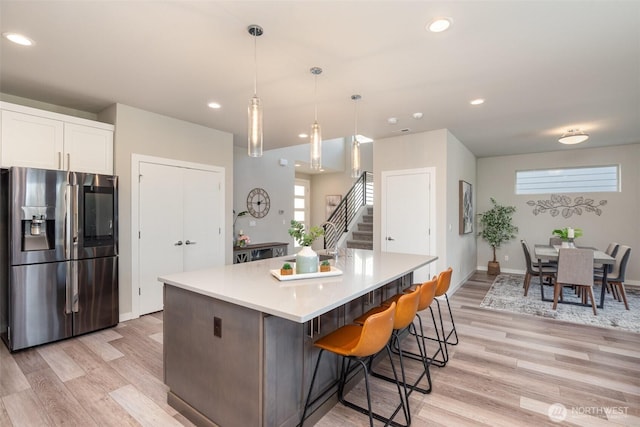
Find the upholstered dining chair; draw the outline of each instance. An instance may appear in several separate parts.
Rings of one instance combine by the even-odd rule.
[[[532,262],[527,242],[523,239],[521,242],[525,258],[526,266],[526,272],[523,287],[524,285],[524,296],[527,296],[530,283],[532,276],[536,277],[540,277],[540,265],[536,262]],[[557,271],[557,269],[554,265],[543,263],[542,266],[542,277],[539,279],[542,280],[546,277],[553,281],[554,278]]]
[[[563,286],[571,286],[585,290],[590,298],[594,315],[597,315],[595,300],[593,292],[593,285],[594,281],[593,274],[593,250],[589,249],[565,248],[560,248],[558,252],[558,267],[554,289],[554,295],[553,310],[556,310],[559,296],[561,295]]]
[[[619,244],[615,242],[611,242],[605,251],[606,254],[614,258],[615,258],[619,247]],[[604,270],[604,265],[601,264],[599,265],[594,266],[594,274],[602,276],[602,274]],[[611,266],[608,268],[611,269]]]
[[[629,308],[624,285],[626,268],[631,252],[631,247],[624,245],[618,245],[616,253],[614,257],[615,259],[612,270],[611,269],[607,276],[607,283],[601,285],[611,287],[612,294],[618,301],[623,300],[626,310],[629,310]],[[603,278],[602,273],[596,273],[594,279],[594,280],[602,282]]]

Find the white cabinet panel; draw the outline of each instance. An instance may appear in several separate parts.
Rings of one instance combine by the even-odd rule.
[[[58,169],[62,167],[63,143],[64,131],[62,122],[46,118],[10,111],[2,111],[1,150],[1,163],[3,167],[20,166],[48,169]]]
[[[17,105],[1,102],[0,163],[2,167],[18,166],[60,170],[67,170],[105,174],[113,174],[113,126],[103,123]]]
[[[113,174],[113,132],[108,130],[75,124],[65,123],[64,130],[65,168],[74,171],[108,174]]]

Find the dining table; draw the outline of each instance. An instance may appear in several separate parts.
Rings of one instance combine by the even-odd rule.
[[[592,247],[580,247],[584,249],[593,249],[594,264],[601,264],[605,266],[603,269],[603,277],[600,295],[600,299],[597,307],[603,310],[606,290],[607,277],[609,266],[615,264],[615,259],[604,252]],[[546,245],[538,244],[534,246],[534,257],[537,258],[541,279],[542,277],[542,269],[543,261],[557,262],[558,260],[560,245]],[[542,280],[540,280],[541,292],[541,299],[544,301],[553,302],[553,298],[545,298],[544,293],[544,284]],[[576,302],[566,301],[567,302],[560,301],[561,303],[590,306],[588,304],[584,304]]]

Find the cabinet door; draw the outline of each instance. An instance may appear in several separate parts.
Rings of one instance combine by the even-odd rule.
[[[110,175],[113,174],[113,131],[99,128],[68,123],[64,123],[64,150],[65,154],[64,159],[65,169],[74,171],[87,172]]]
[[[11,111],[1,111],[1,151],[0,160],[3,167],[19,166],[46,169],[62,169],[63,138],[64,134],[63,123],[59,121]]]

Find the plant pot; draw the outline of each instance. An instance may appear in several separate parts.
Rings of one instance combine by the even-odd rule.
[[[291,269],[280,269],[280,275],[283,276],[288,275],[292,275],[293,273],[293,269],[289,268]]]
[[[319,258],[317,253],[309,246],[305,246],[296,254],[296,274],[314,273],[318,272]]]
[[[320,265],[320,272],[330,272],[331,270],[331,266],[329,265]]]
[[[500,266],[499,262],[497,262],[489,261],[488,264],[488,271],[487,271],[489,275],[496,275],[500,274]]]

